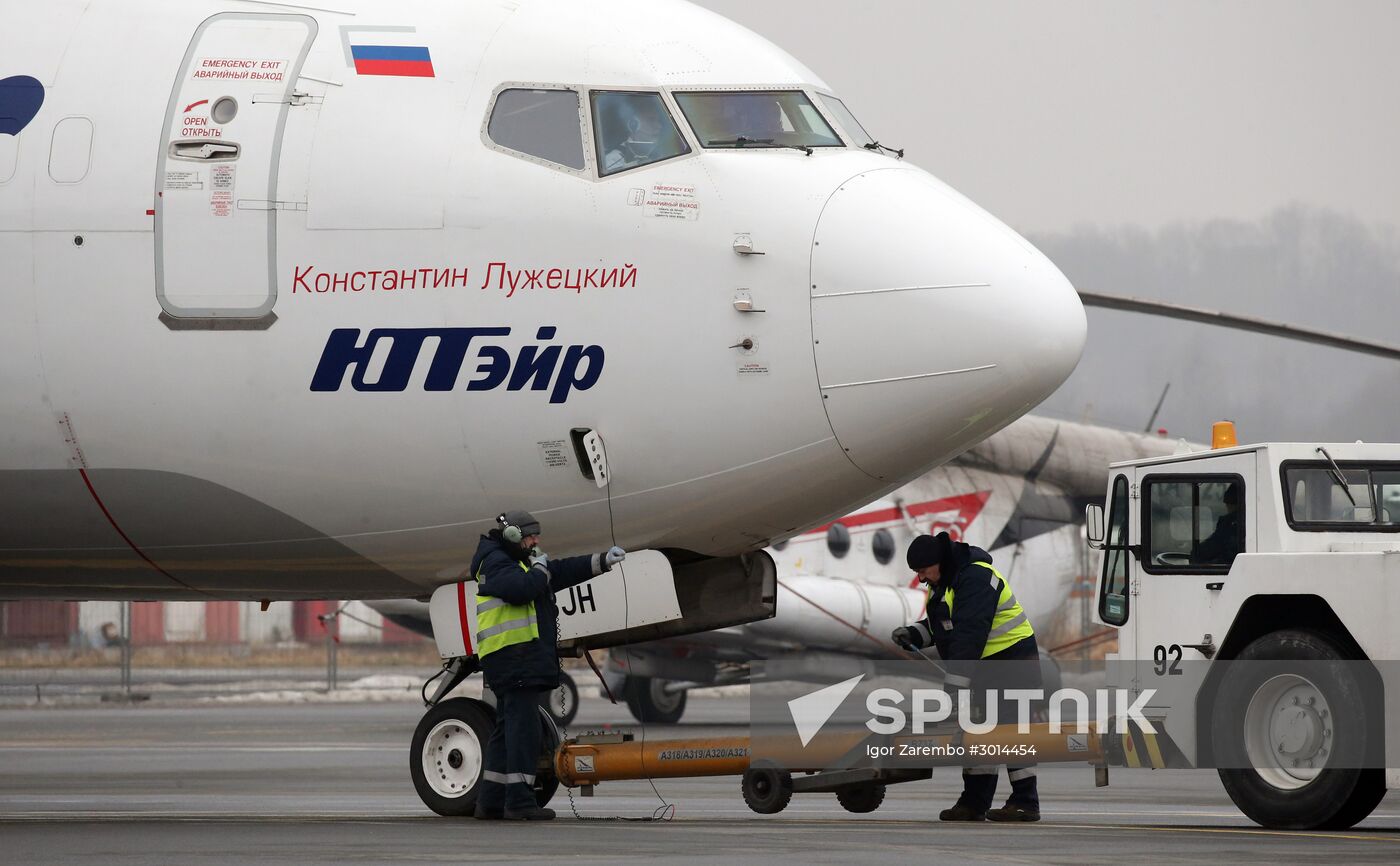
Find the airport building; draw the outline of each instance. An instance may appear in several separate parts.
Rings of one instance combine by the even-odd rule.
[[[315,643],[324,640],[326,633],[318,617],[341,608],[341,601],[311,601],[275,602],[264,612],[256,602],[215,601],[203,602],[131,602],[130,638],[133,646],[155,646],[169,644],[248,644]],[[0,647],[99,648],[120,643],[123,602],[111,601],[81,602],[31,600],[0,602]],[[344,608],[347,615],[338,618],[341,643],[396,645],[421,642],[425,639],[384,619],[379,613],[358,601]]]

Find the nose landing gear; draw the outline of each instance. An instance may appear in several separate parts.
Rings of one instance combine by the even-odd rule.
[[[486,744],[495,725],[495,710],[483,701],[469,698],[456,698],[439,702],[425,714],[416,728],[410,751],[410,771],[416,791],[424,803],[438,815],[464,817],[473,815],[479,792]],[[535,794],[537,804],[545,807],[557,791],[560,782],[555,775],[552,758],[560,744],[560,733],[545,709],[541,707],[540,720],[543,731],[540,766],[536,773]]]

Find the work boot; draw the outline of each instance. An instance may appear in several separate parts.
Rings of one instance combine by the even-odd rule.
[[[473,817],[478,820],[501,820],[503,817],[503,810],[499,808],[493,809],[487,808],[478,803],[474,810]]]
[[[555,810],[537,806],[518,811],[506,809],[501,816],[506,820],[540,821],[553,820],[556,816]]]
[[[951,808],[942,810],[939,815],[939,820],[947,822],[982,822],[988,813],[976,810],[960,801]]]
[[[997,822],[1036,822],[1040,820],[1040,814],[1039,809],[1008,803],[1003,808],[989,810],[986,814],[986,820]]]

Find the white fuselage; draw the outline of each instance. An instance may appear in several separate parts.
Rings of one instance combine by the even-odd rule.
[[[1084,312],[1065,278],[1023,239],[921,169],[868,150],[832,116],[845,148],[708,150],[684,121],[676,90],[831,90],[793,58],[734,24],[680,2],[334,3],[343,13],[244,2],[4,4],[0,80],[29,75],[44,85],[44,105],[19,135],[0,134],[0,418],[0,596],[297,598],[418,596],[457,577],[495,513],[521,507],[540,517],[550,552],[583,552],[613,543],[720,556],[756,549],[850,510],[965,450],[1035,405],[1069,375],[1084,343]],[[599,90],[658,93],[677,122],[688,154],[602,177],[587,106]],[[585,167],[573,170],[499,146],[486,123],[503,89],[562,88],[578,94]],[[351,51],[366,38],[430,50],[432,75],[361,74]],[[605,490],[584,475],[571,439],[581,429],[602,434],[613,481]],[[230,99],[238,115],[221,125],[213,114]],[[738,235],[764,255],[736,254]],[[742,291],[762,313],[736,309]]]
[[[1082,537],[1084,504],[1100,499],[1110,461],[1170,454],[1177,445],[1168,439],[1027,415],[964,454],[830,524],[801,534],[771,551],[780,572],[776,617],[674,642],[689,647],[687,658],[710,654],[729,661],[816,650],[891,658],[890,630],[923,617],[926,592],[906,564],[906,550],[916,534],[941,532],[991,552],[996,567],[1012,585],[1045,650],[1081,637],[1089,619],[1086,600],[1095,564]]]

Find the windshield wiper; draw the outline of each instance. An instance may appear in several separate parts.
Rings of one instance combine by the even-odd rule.
[[[900,159],[904,159],[904,149],[898,149],[885,146],[877,141],[872,141],[862,146],[866,149],[879,152],[887,152],[895,155]]]
[[[753,145],[764,147],[786,148],[802,151],[808,156],[813,155],[813,149],[809,146],[781,143],[777,143],[772,139],[757,139],[740,136],[730,140],[710,140],[705,143],[707,147],[725,146],[742,147]]]
[[[1318,446],[1315,451],[1326,457],[1330,465],[1329,474],[1336,484],[1341,487],[1350,502],[1352,507],[1356,508],[1357,504],[1341,471],[1331,456],[1324,447]]]

